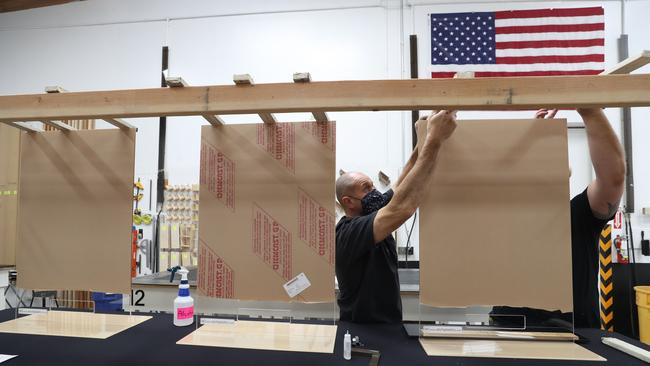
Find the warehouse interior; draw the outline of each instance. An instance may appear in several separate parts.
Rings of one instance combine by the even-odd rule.
[[[554,1],[482,0],[296,0],[248,1],[0,0],[0,265],[0,363],[11,365],[207,362],[289,364],[380,364],[501,365],[589,364],[640,365],[650,362],[650,148],[650,71],[649,0]]]

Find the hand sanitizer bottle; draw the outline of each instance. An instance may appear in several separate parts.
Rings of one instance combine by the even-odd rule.
[[[351,336],[347,330],[344,336],[344,345],[343,356],[345,360],[350,360],[351,358]]]
[[[174,314],[173,323],[177,326],[187,326],[193,324],[194,318],[194,301],[189,292],[189,282],[187,277],[188,271],[186,268],[182,267],[178,271],[181,275],[181,281],[179,287],[178,295],[174,301]]]

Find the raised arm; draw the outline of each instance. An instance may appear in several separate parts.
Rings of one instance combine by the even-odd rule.
[[[409,159],[403,169],[393,189],[396,189],[402,183],[404,179],[409,173],[412,169],[416,162],[418,157],[418,148],[414,149]]]
[[[440,147],[447,138],[452,134],[456,127],[455,112],[451,111],[441,111],[427,118],[427,133],[423,143],[419,147],[419,152],[412,167],[395,188],[393,197],[387,205],[378,211],[373,224],[373,231],[375,243],[380,242],[405,222],[409,217],[413,215],[425,196],[432,177]]]
[[[589,109],[577,109],[583,119],[587,136],[590,155],[595,172],[596,179],[589,184],[587,193],[592,212],[599,219],[609,219],[617,210],[624,190],[625,174],[625,160],[623,150],[609,122],[601,109],[593,108]]]

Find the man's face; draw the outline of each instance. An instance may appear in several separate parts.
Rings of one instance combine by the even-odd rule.
[[[362,173],[352,173],[353,185],[353,187],[347,195],[343,196],[341,203],[344,205],[348,213],[354,216],[358,216],[361,214],[362,210],[361,200],[366,194],[374,189],[374,185],[370,177]]]

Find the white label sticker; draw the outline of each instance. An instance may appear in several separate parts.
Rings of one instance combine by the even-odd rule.
[[[18,310],[18,314],[21,315],[29,315],[46,313],[49,311],[47,309],[31,308],[19,308]]]
[[[289,297],[293,298],[302,292],[306,289],[311,286],[311,284],[308,279],[304,273],[301,273],[295,277],[283,285],[283,286]]]
[[[457,326],[423,326],[422,329],[423,331],[432,332],[450,333],[451,332],[462,332],[464,328]]]
[[[0,363],[2,363],[11,359],[17,357],[17,355],[12,355],[0,354]]]
[[[208,324],[212,324],[216,323],[223,324],[234,324],[235,320],[233,319],[213,318],[202,318],[200,319],[200,323],[201,325]]]

